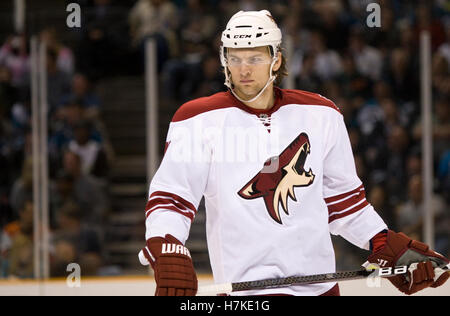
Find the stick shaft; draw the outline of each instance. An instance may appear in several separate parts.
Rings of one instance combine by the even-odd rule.
[[[220,284],[203,286],[198,289],[197,296],[207,295],[217,294],[260,289],[266,289],[291,286],[292,285],[310,284],[317,283],[333,282],[365,278],[372,273],[372,271],[362,270],[358,270],[354,271],[350,271],[304,276],[295,276],[283,278],[277,278],[253,281]]]
[[[355,271],[348,271],[324,274],[313,275],[307,276],[296,276],[284,278],[278,278],[254,281],[246,282],[242,282],[232,283],[233,292],[238,291],[242,291],[258,289],[262,289],[282,287],[294,285],[311,284],[318,283],[333,282],[358,279],[364,278],[370,275],[373,271],[361,270],[357,270]]]
[[[380,268],[372,270],[361,269],[361,270],[350,271],[304,276],[295,276],[283,278],[277,278],[253,281],[229,283],[205,286],[199,288],[197,295],[206,295],[228,293],[233,292],[284,287],[295,285],[345,281],[361,279],[372,277],[390,277],[406,273],[408,270],[408,266],[396,266],[398,267]],[[441,268],[442,270],[447,271],[450,267],[448,265]]]

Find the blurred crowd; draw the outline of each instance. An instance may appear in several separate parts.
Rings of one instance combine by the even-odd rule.
[[[104,128],[100,115],[102,105],[91,84],[91,79],[84,73],[77,71],[73,48],[63,45],[58,38],[55,28],[47,28],[39,33],[40,41],[46,44],[46,61],[49,117],[48,136],[50,229],[51,233],[51,276],[63,276],[68,262],[82,262],[86,275],[97,273],[102,264],[103,253],[102,243],[104,235],[102,223],[109,210],[108,185],[108,172],[110,157],[103,134]],[[33,277],[33,172],[30,85],[30,59],[29,38],[22,34],[14,34],[5,39],[0,48],[0,192],[0,226],[2,230],[0,242],[0,276]]]
[[[352,145],[358,174],[365,185],[368,199],[392,229],[404,232],[413,238],[422,240],[423,216],[421,136],[422,132],[420,98],[420,32],[427,29],[431,34],[433,107],[433,155],[434,175],[432,203],[435,214],[436,250],[448,256],[450,252],[450,9],[448,1],[375,1],[381,5],[381,27],[369,28],[366,23],[368,0],[261,1],[251,0],[228,1],[222,0],[139,0],[135,1],[85,0],[76,2],[89,9],[82,28],[75,35],[76,41],[62,41],[65,32],[51,27],[40,30],[39,36],[48,45],[47,54],[49,120],[49,151],[51,184],[52,270],[53,276],[66,272],[60,267],[69,262],[85,262],[96,275],[103,259],[102,221],[108,213],[108,173],[112,155],[101,116],[103,104],[95,92],[95,84],[109,76],[120,74],[143,75],[145,41],[151,37],[157,44],[161,107],[172,113],[185,101],[226,90],[219,58],[220,35],[228,20],[236,11],[269,9],[282,30],[284,39],[292,39],[293,51],[288,61],[289,75],[294,80],[295,88],[319,93],[334,101],[344,116]],[[0,40],[0,227],[3,232],[0,242],[1,276],[13,275],[23,277],[32,276],[32,171],[31,152],[29,58],[28,36],[15,34]],[[354,267],[364,258],[358,250],[337,238],[335,242],[339,268]]]

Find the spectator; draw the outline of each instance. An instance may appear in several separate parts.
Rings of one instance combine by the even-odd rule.
[[[401,48],[406,50],[413,54],[419,49],[415,40],[415,35],[413,26],[409,23],[408,22],[404,23],[398,23],[398,27],[397,25],[399,36],[399,41],[400,41],[396,46],[397,48]]]
[[[32,158],[32,137],[31,130],[28,126],[22,133],[15,133],[13,137],[12,141],[10,145],[10,150],[8,153],[8,164],[9,174],[11,175],[12,179],[16,179],[20,177],[22,173],[23,164],[25,160]]]
[[[24,35],[15,35],[9,37],[6,41],[4,45],[0,49],[0,66],[5,66],[10,72],[12,76],[11,78],[11,82],[14,87],[22,88],[28,86],[29,82],[30,63],[29,58],[27,44],[27,40]]]
[[[415,40],[418,44],[420,34],[425,30],[430,33],[432,49],[433,53],[444,41],[445,43],[446,36],[444,27],[441,21],[433,16],[432,11],[432,5],[428,2],[420,2],[415,9],[414,33],[416,36]]]
[[[436,53],[434,57],[437,58],[443,57],[445,59],[447,66],[448,71],[450,72],[450,22],[447,22],[446,33],[446,41],[441,44],[438,48]]]
[[[382,111],[382,119],[385,131],[387,132],[383,134],[387,134],[391,131],[394,126],[399,125],[403,126],[407,124],[402,122],[401,122],[397,104],[395,102],[392,98],[385,98],[381,100],[380,99],[380,104]]]
[[[361,134],[360,133],[356,119],[355,114],[356,111],[354,107],[354,104],[352,103],[350,98],[342,97],[340,97],[336,99],[336,104],[338,104],[340,110],[343,116],[346,125],[348,129],[354,128],[358,130],[358,134]]]
[[[327,34],[326,39],[326,45],[329,49],[340,52],[344,50],[348,45],[347,41],[349,33],[349,26],[341,17],[343,9],[341,1],[319,1],[314,3],[316,7],[316,11],[319,18],[316,22],[318,27],[321,31],[322,34]]]
[[[77,253],[75,247],[75,245],[66,240],[62,239],[60,240],[54,240],[52,246],[53,250],[51,255],[50,268],[50,275],[53,277],[63,277],[67,276],[66,270],[69,263],[79,262],[79,258],[77,257]]]
[[[74,139],[69,142],[68,149],[81,157],[81,166],[83,174],[95,176],[99,178],[104,178],[107,176],[108,168],[108,163],[106,153],[101,144],[97,141],[91,139],[92,129],[91,124],[87,121],[79,121],[74,127]]]
[[[161,70],[164,64],[171,55],[169,42],[174,36],[174,30],[177,26],[176,23],[178,20],[177,9],[173,3],[165,0],[138,0],[131,10],[129,14],[130,33],[132,40],[133,47],[134,47],[141,52],[142,57],[145,50],[145,43],[147,39],[152,38],[156,39],[158,62],[158,69]]]
[[[10,122],[5,115],[5,108],[0,105],[0,215],[0,229],[9,221],[13,218],[13,213],[9,204],[10,190],[12,182],[15,180],[13,166],[14,166],[11,162],[13,159],[13,130]]]
[[[358,96],[366,98],[370,95],[370,87],[372,82],[368,77],[361,74],[357,69],[353,58],[350,54],[345,54],[342,59],[343,71],[337,78],[340,87],[343,92],[344,96],[352,98]]]
[[[314,55],[308,53],[303,56],[300,74],[296,80],[296,84],[300,89],[308,91],[319,91],[321,84],[321,79],[315,71],[314,67],[315,63],[315,59]]]
[[[77,124],[87,119],[87,112],[86,108],[82,106],[82,102],[79,100],[72,100],[71,102],[61,107],[55,112],[54,117],[51,123],[53,125],[50,136],[49,147],[50,156],[53,161],[59,160],[62,151],[74,137],[74,129]],[[92,129],[90,137],[102,143],[103,139],[102,136],[98,130],[92,127]]]
[[[309,53],[313,56],[314,60],[313,65],[314,73],[323,81],[329,80],[334,78],[339,75],[342,71],[342,64],[340,56],[334,51],[327,48],[325,43],[324,36],[321,32],[317,31],[313,31],[311,34],[310,41],[311,47]]]
[[[291,7],[282,21],[281,27],[282,32],[285,36],[289,36],[292,42],[293,48],[292,46],[293,52],[289,59],[290,67],[289,74],[295,78],[299,76],[302,70],[303,56],[309,48],[309,44],[308,40],[310,32],[302,28],[299,17],[297,16],[301,15],[301,12],[291,11]],[[299,2],[293,2],[299,5]]]
[[[450,136],[450,104],[448,99],[443,98],[439,98],[435,104],[434,110],[435,114],[433,119],[434,127],[433,125],[434,156],[438,158],[449,148]],[[421,118],[418,118],[413,130],[413,137],[416,141],[420,141],[422,137],[422,123]]]
[[[139,45],[147,36],[151,36],[158,33],[163,35],[172,28],[175,28],[174,22],[176,24],[177,9],[172,3],[164,0],[138,0],[129,13],[129,19],[131,35],[134,45]]]
[[[56,219],[57,215],[57,210],[61,208],[64,204],[72,203],[77,204],[78,198],[75,194],[74,187],[74,178],[69,174],[63,170],[59,170],[58,174],[57,174],[55,179],[51,181],[50,186],[50,219],[51,227],[53,228],[57,227]]]
[[[394,48],[390,53],[386,64],[385,75],[385,81],[390,85],[392,93],[399,101],[406,102],[416,100],[419,95],[419,84],[418,77],[413,75],[419,71],[413,64],[415,61],[411,55],[413,52],[400,48]]]
[[[419,150],[411,150],[410,153],[407,158],[406,169],[406,173],[408,177],[409,178],[415,175],[419,175],[422,173],[423,167],[422,163],[421,154]]]
[[[74,70],[74,57],[71,49],[61,43],[57,35],[57,30],[53,27],[49,27],[40,32],[40,40],[47,45],[47,48],[56,53],[56,61],[57,69],[69,75],[72,75]]]
[[[442,97],[436,101],[435,106],[435,113],[433,133],[434,147],[435,152],[434,153],[435,157],[441,157],[445,151],[450,148],[450,100]]]
[[[10,251],[14,237],[20,232],[20,228],[18,220],[9,222],[7,225],[1,225],[2,229],[0,237],[0,278],[8,277],[9,271],[9,257]]]
[[[72,262],[80,262],[83,268],[83,275],[96,275],[102,261],[101,256],[101,246],[99,238],[96,232],[82,223],[83,214],[78,205],[70,202],[63,205],[57,212],[57,218],[58,228],[53,232],[52,241],[55,250],[52,257],[51,272],[51,276],[66,276],[66,266]]]
[[[348,130],[349,137],[351,144],[353,153],[359,153],[363,152],[363,144],[361,138],[360,130],[354,127],[350,127]]]
[[[70,76],[58,68],[57,60],[58,56],[57,50],[50,48],[47,51],[47,82],[48,100],[48,104],[50,112],[53,112],[60,104],[64,95],[68,94],[70,90]]]
[[[12,83],[12,76],[10,70],[5,66],[0,64],[0,104],[4,113],[4,114],[9,113],[17,97],[17,92],[15,88]]]
[[[205,40],[214,38],[218,27],[217,19],[214,15],[214,11],[209,8],[212,4],[206,4],[205,1],[199,0],[190,0],[186,2],[186,7],[182,8],[179,13],[180,20],[179,27],[182,30],[180,36],[185,39],[190,39],[194,42],[201,42]]]
[[[396,47],[399,41],[399,33],[396,29],[395,20],[395,13],[393,9],[388,5],[383,5],[388,2],[383,2],[381,9],[381,26],[376,28],[373,32],[371,32],[370,42],[375,47],[379,48],[383,55],[387,54],[391,50]]]
[[[396,214],[398,226],[400,230],[412,238],[418,239],[422,239],[423,219],[425,212],[423,201],[422,180],[421,175],[413,175],[408,182],[408,198],[406,202],[400,204]],[[444,200],[440,197],[433,194],[431,203],[431,207],[433,208],[435,219],[435,223],[439,223],[440,218],[448,217],[448,212]]]
[[[13,233],[9,236],[11,241],[10,247],[7,252],[8,270],[8,275],[23,278],[33,278],[33,235],[33,204],[30,199],[24,202],[22,207],[19,211],[19,219],[17,224],[10,224],[10,233]],[[12,225],[16,225],[16,228],[13,228]]]
[[[364,103],[362,107],[358,109],[357,116],[357,121],[363,135],[368,138],[372,138],[377,126],[382,119],[384,114],[381,105],[382,100],[391,97],[391,91],[389,85],[384,81],[381,80],[374,83],[373,87],[372,98],[366,99],[362,99]]]
[[[26,158],[23,164],[21,177],[16,180],[13,185],[11,192],[10,203],[16,217],[20,210],[24,208],[24,204],[29,200],[33,200],[33,161],[30,156],[29,158]]]
[[[224,78],[221,66],[216,55],[209,54],[202,61],[200,71],[196,81],[190,81],[191,87],[187,87],[186,95],[199,96],[197,97],[213,94],[224,90],[224,84],[223,86]]]
[[[0,155],[5,155],[7,156],[11,149],[10,148],[11,144],[11,140],[13,132],[13,127],[10,120],[7,116],[6,109],[6,107],[0,107]]]
[[[116,50],[115,44],[107,31],[107,27],[100,22],[94,21],[87,25],[85,31],[82,35],[82,38],[76,48],[76,70],[86,75],[92,80],[96,80],[111,74],[114,73],[114,67],[110,67],[114,62],[114,54]]]
[[[375,81],[380,79],[383,65],[383,59],[380,51],[377,49],[367,44],[364,38],[364,35],[361,30],[354,29],[349,38],[349,48],[352,55],[355,61],[356,66],[359,72],[364,75]]]
[[[87,119],[94,120],[99,119],[100,109],[100,100],[98,96],[94,93],[92,88],[91,83],[87,77],[80,73],[76,73],[72,78],[71,92],[64,96],[63,100],[63,104],[71,103],[71,100],[76,100],[86,109],[84,116]]]
[[[113,7],[110,0],[94,0],[87,4],[90,9],[88,12],[86,20],[87,20],[87,23],[95,22],[104,27],[111,27],[114,22],[117,23],[120,16],[116,12]]]
[[[432,85],[435,93],[443,97],[449,98],[450,94],[450,64],[441,54],[436,54],[433,59],[432,68]]]
[[[447,203],[448,205],[450,202],[450,149],[448,149],[440,158],[438,165],[438,170],[437,175],[440,181],[441,192],[443,193],[443,196]]]
[[[187,101],[192,97],[193,87],[192,82],[198,82],[201,80],[202,66],[203,59],[208,50],[204,42],[193,42],[198,39],[188,38],[182,38],[182,46],[186,54],[181,58],[177,59],[173,59],[167,62],[162,72],[162,79],[163,93],[164,97],[176,103],[183,103]]]
[[[382,184],[378,184],[371,188],[369,192],[367,199],[378,212],[385,222],[389,223],[392,230],[397,230],[396,217],[395,211],[392,205],[389,195],[386,190]]]
[[[19,100],[12,106],[11,111],[11,121],[13,125],[14,129],[15,136],[23,138],[26,133],[29,129],[31,125],[31,109],[29,99],[22,101]],[[23,144],[23,139],[22,142]]]
[[[73,139],[73,127],[79,122],[85,118],[85,109],[78,100],[72,100],[71,102],[58,108],[53,115],[53,119],[50,121],[51,127],[49,138],[49,155],[53,165],[57,165],[57,163],[61,158],[62,149]]]
[[[392,192],[394,197],[401,199],[405,198],[405,192],[403,184],[407,182],[405,167],[410,143],[410,139],[406,130],[398,125],[393,127],[391,131],[388,135],[388,150],[386,160],[386,167],[384,168],[386,172],[387,178],[386,188]]]
[[[369,183],[367,179],[367,169],[363,156],[360,154],[354,154],[355,164],[356,171],[358,176],[361,180],[361,181],[365,181],[362,183]]]
[[[75,153],[68,150],[66,150],[63,155],[63,170],[73,178],[73,194],[82,211],[82,218],[84,223],[88,224],[97,229],[100,229],[108,209],[108,201],[102,184],[98,182],[98,180],[87,174],[83,174],[82,167],[81,157]]]

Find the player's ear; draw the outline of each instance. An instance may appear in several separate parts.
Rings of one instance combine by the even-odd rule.
[[[281,66],[282,62],[282,54],[281,52],[277,52],[277,59],[272,69],[274,73],[275,72],[278,71]]]

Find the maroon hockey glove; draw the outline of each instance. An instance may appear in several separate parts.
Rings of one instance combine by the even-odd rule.
[[[155,296],[195,296],[197,291],[198,282],[189,251],[181,242],[168,233],[165,238],[159,237],[150,238],[146,243],[146,247],[142,249],[140,256],[140,260],[143,265],[149,262],[154,270],[156,284],[157,284]]]
[[[437,287],[444,284],[450,274],[441,269],[437,269],[435,274],[435,268],[442,267],[449,264],[449,260],[441,255],[429,249],[427,245],[421,242],[413,240],[408,237],[403,233],[398,233],[390,230],[385,233],[378,233],[370,242],[375,246],[371,255],[369,256],[368,261],[381,267],[408,266],[408,273],[388,278],[394,286],[404,293],[410,295],[428,287]]]

